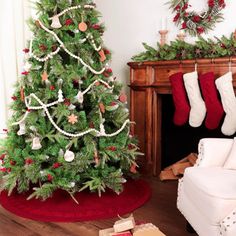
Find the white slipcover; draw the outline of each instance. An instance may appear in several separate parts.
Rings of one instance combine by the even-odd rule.
[[[233,139],[202,139],[199,143],[199,158],[195,166],[186,169],[184,176],[179,182],[178,191],[177,207],[200,236],[236,236],[236,170],[231,170],[223,168],[225,162],[231,150],[233,143]]]

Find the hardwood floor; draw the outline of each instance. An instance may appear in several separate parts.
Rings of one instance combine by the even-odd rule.
[[[177,185],[177,181],[161,183],[157,178],[149,178],[148,181],[152,187],[153,193],[152,197],[149,202],[139,209],[134,212],[134,216],[137,221],[151,222],[157,226],[168,236],[187,236],[192,235],[185,231],[185,220],[176,207]],[[18,217],[8,212],[0,206],[0,236],[97,236],[99,229],[102,229],[112,227],[113,224],[118,218],[107,220],[77,223],[47,223],[32,221]]]

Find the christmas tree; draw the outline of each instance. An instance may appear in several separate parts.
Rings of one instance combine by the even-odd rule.
[[[136,157],[139,153],[136,141],[130,134],[130,126],[129,113],[126,107],[127,96],[121,91],[122,87],[115,79],[109,64],[111,53],[103,44],[102,37],[104,26],[99,23],[99,14],[94,3],[89,0],[41,0],[36,3],[38,11],[38,20],[31,19],[29,23],[33,36],[32,40],[28,43],[28,48],[24,49],[25,57],[25,62],[20,79],[17,83],[11,108],[14,112],[9,124],[7,137],[1,147],[1,165],[0,172],[3,180],[1,190],[7,190],[10,195],[15,188],[20,193],[34,189],[29,198],[38,198],[44,200],[51,196],[55,190],[60,189],[67,191],[75,201],[74,194],[88,188],[92,192],[102,193],[108,188],[113,189],[118,195],[122,190],[126,177],[136,173]]]

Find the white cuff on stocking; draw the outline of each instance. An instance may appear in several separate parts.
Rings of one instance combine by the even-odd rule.
[[[221,96],[221,99],[224,110],[226,114],[223,125],[222,126],[222,133],[229,136],[234,134],[236,131],[236,99],[232,82],[232,72],[228,72],[228,73],[222,76],[216,80],[216,86]]]
[[[206,114],[206,108],[204,100],[202,98],[200,89],[198,81],[198,75],[196,71],[190,73],[188,73],[184,75],[184,82],[187,93],[189,100],[191,108],[190,113],[189,120],[189,124],[193,127],[200,127],[203,122],[205,118]]]

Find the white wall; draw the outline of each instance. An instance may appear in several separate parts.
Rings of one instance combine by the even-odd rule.
[[[168,38],[171,40],[175,39],[176,35],[179,31],[172,21],[173,15],[165,3],[169,0],[96,0],[98,8],[103,16],[102,21],[105,23],[107,30],[104,35],[105,44],[112,50],[113,54],[112,67],[116,77],[127,85],[129,81],[129,69],[126,65],[132,56],[142,51],[143,51],[142,42],[146,42],[154,46],[159,38],[158,31],[161,26],[161,18],[167,18],[168,29],[170,32]],[[236,1],[226,0],[227,8],[223,11],[225,19],[222,23],[217,23],[215,30],[209,33],[208,37],[227,35],[227,36],[236,29],[236,18],[235,14],[236,6]],[[193,7],[194,10],[200,11],[206,7],[207,0],[190,0],[189,2]],[[194,39],[189,37],[186,41],[193,41]]]

